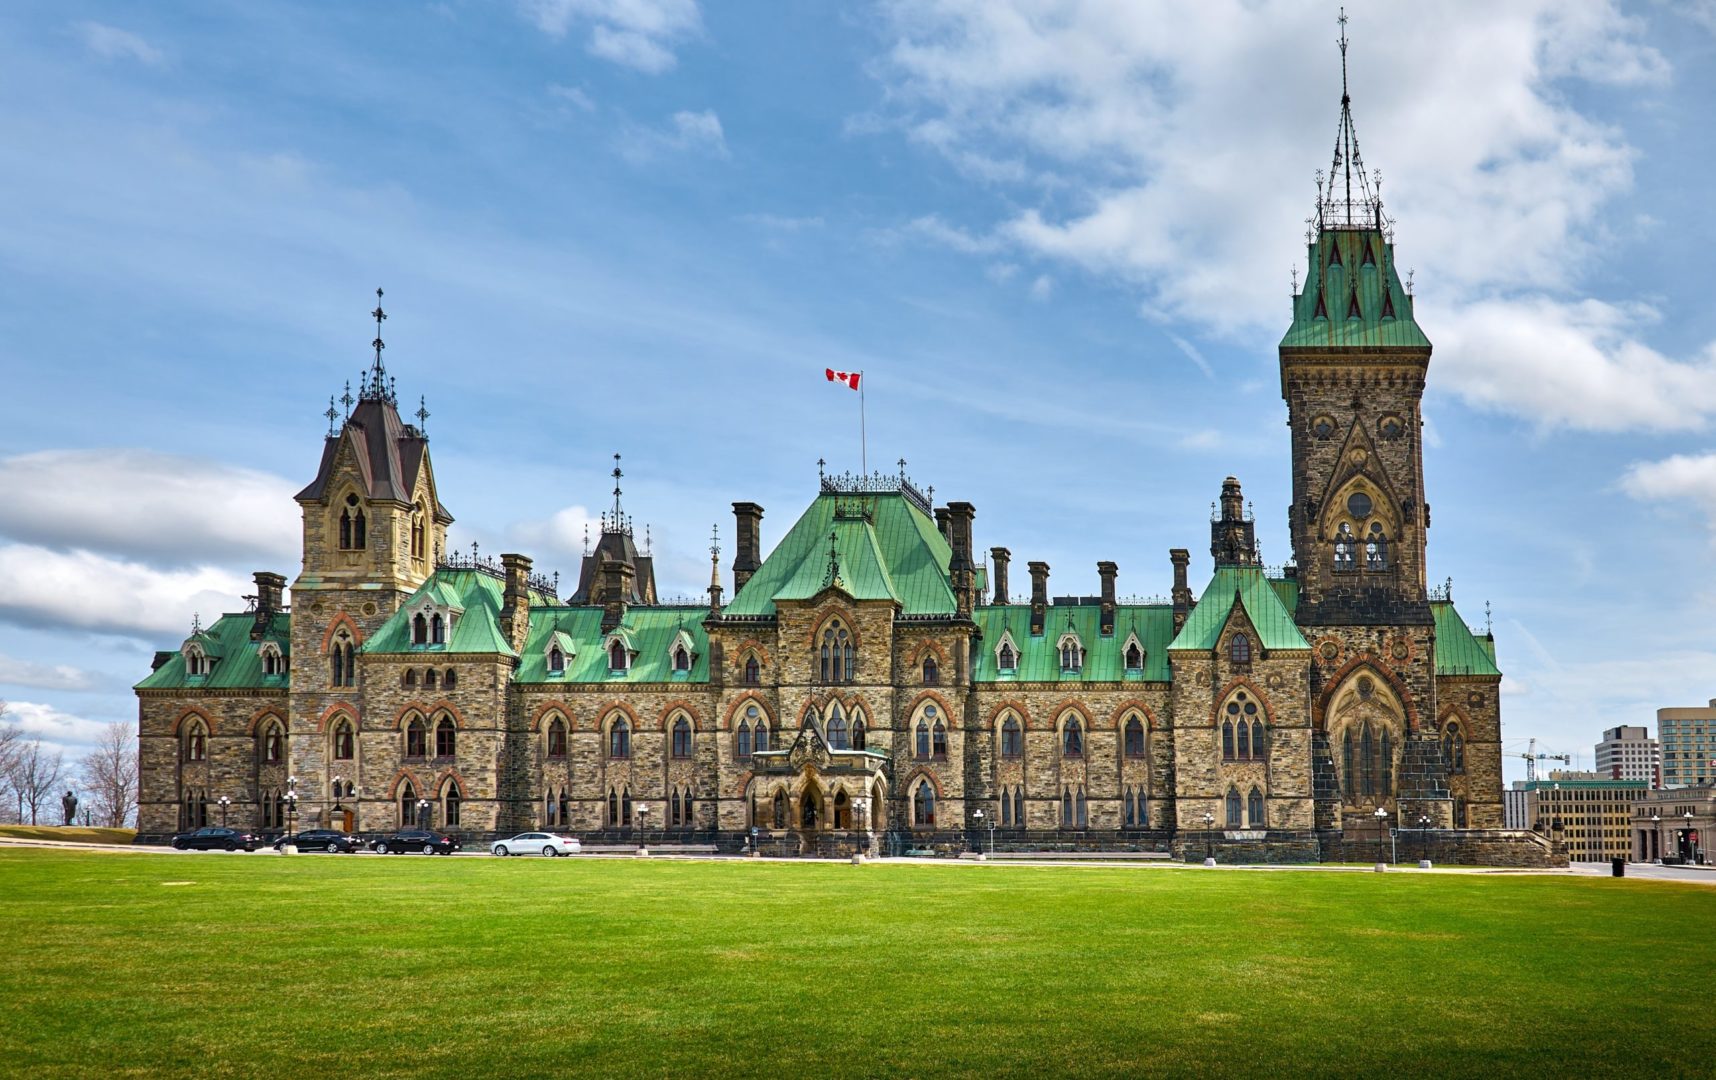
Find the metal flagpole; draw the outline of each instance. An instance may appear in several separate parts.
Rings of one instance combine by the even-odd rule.
[[[865,407],[864,374],[862,370],[858,371],[859,378],[859,385],[861,400],[861,474],[867,475],[867,437],[865,427]]]

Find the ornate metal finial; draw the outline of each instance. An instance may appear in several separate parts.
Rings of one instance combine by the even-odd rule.
[[[479,558],[479,545],[477,541],[473,540],[471,545],[472,549],[472,558],[474,562]]]
[[[613,515],[617,526],[622,513],[621,508],[621,486],[620,482],[623,475],[620,465],[621,461],[621,454],[617,452],[613,456],[615,465],[611,475],[616,483],[613,490],[614,502]]]
[[[345,416],[349,419],[351,407],[355,400],[351,394],[349,379],[345,383],[343,396],[339,399],[344,407],[345,412]]]
[[[1408,296],[1412,298],[1414,291],[1414,285],[1415,269],[1409,267],[1406,284],[1406,291]]]
[[[1346,34],[1346,25],[1349,19],[1345,16],[1344,7],[1339,8],[1338,21],[1340,28],[1340,36],[1338,42],[1342,59],[1343,91],[1343,104],[1348,100],[1347,69],[1347,58],[1348,40]]]
[[[644,554],[647,556],[652,554],[651,528],[650,524],[646,522],[646,537],[645,550]]]
[[[583,555],[587,558],[590,552],[589,539],[589,523],[585,521],[583,527]]]
[[[384,367],[382,359],[382,352],[385,347],[382,336],[382,324],[387,317],[381,305],[383,290],[378,287],[376,291],[377,299],[377,308],[371,313],[376,322],[376,336],[372,344],[375,350],[375,356],[371,370],[376,377],[385,376]]]
[[[831,529],[830,536],[829,564],[824,586],[837,585],[843,586],[840,570],[837,546],[837,533]]]
[[[1485,607],[1485,630],[1486,636],[1493,636],[1492,613],[1490,601],[1486,600]]]
[[[193,624],[190,636],[194,637],[202,633],[202,628],[200,622],[200,613],[193,612]]]
[[[819,473],[819,481],[826,478],[825,469],[826,463],[824,459],[819,458],[817,462]]]
[[[1290,296],[1297,297],[1299,293],[1297,278],[1297,269],[1296,264],[1291,268],[1290,281]]]
[[[328,434],[330,438],[335,435],[335,422],[339,415],[338,411],[335,407],[335,398],[331,395],[329,401],[329,406],[325,414],[329,423],[329,429]]]
[[[419,422],[419,431],[426,436],[426,421],[431,415],[426,408],[426,398],[420,395],[420,407],[415,414]]]
[[[560,572],[557,568],[553,573],[554,593],[555,596],[558,600],[559,590]]]
[[[898,460],[897,464],[899,468],[899,474],[902,480],[905,476],[906,461],[903,457]]]
[[[719,537],[719,527],[717,522],[712,528],[712,533],[710,551],[713,561],[718,563],[720,554]]]

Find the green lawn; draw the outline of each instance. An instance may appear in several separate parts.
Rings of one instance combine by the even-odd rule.
[[[773,1076],[1102,1075],[1106,1074],[1708,1076],[1715,1074],[1716,888],[1656,882],[1542,877],[926,865],[116,854],[0,849],[0,1073],[7,1075],[199,1075],[316,1080],[346,1076]]]

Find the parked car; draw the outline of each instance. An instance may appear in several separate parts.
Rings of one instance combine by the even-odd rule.
[[[295,835],[282,836],[272,845],[278,850],[290,843],[295,845],[300,851],[319,850],[337,853],[351,853],[356,851],[362,846],[358,838],[336,830],[319,829],[303,831]]]
[[[580,841],[575,837],[544,832],[526,832],[507,839],[495,842],[491,846],[491,853],[498,856],[537,854],[551,857],[578,853],[581,848]]]
[[[261,839],[254,833],[249,831],[224,827],[206,827],[174,835],[171,842],[174,848],[180,850],[219,850],[236,851],[241,849],[248,852],[256,851]]]
[[[419,851],[424,854],[438,854],[449,855],[460,848],[459,842],[453,837],[441,832],[409,828],[378,839],[373,844],[374,850],[381,854]]]

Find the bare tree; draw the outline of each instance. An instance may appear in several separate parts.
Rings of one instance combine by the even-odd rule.
[[[12,785],[17,793],[22,807],[27,807],[31,825],[36,825],[40,808],[65,779],[66,773],[62,752],[44,747],[38,737],[19,745],[10,773]]]
[[[91,803],[90,811],[98,824],[112,828],[125,827],[135,809],[138,789],[138,759],[136,738],[129,723],[120,721],[107,725],[94,748],[81,759],[77,777]]]
[[[0,699],[0,821],[10,816],[14,790],[13,777],[19,750],[23,741],[23,733],[17,723],[7,718],[8,704]],[[20,799],[18,803],[20,821],[22,812],[22,804]]]

